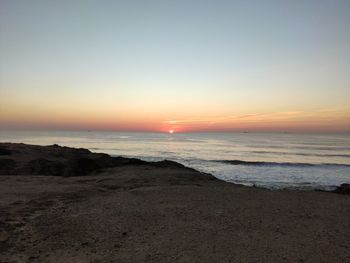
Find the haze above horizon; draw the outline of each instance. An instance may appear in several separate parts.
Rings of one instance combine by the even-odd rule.
[[[182,1],[30,1],[2,0],[0,4],[0,129],[53,129],[175,132],[232,131],[341,132],[350,132],[350,1],[341,0],[279,1]]]

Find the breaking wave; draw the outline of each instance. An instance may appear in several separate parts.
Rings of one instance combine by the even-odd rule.
[[[211,160],[214,162],[224,163],[227,164],[235,165],[256,166],[268,166],[289,167],[318,167],[316,166],[323,167],[350,167],[350,165],[347,164],[329,163],[313,164],[315,163],[302,163],[282,162],[275,162],[257,161],[253,161],[233,160]]]

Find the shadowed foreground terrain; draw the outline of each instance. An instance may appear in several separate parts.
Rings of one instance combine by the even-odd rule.
[[[46,147],[21,144],[0,144],[0,262],[280,262],[350,262],[350,195],[323,192],[275,191],[245,187],[220,181],[211,176],[169,161],[150,163],[135,159],[113,158],[105,154],[96,154],[84,149],[74,149],[55,145]]]

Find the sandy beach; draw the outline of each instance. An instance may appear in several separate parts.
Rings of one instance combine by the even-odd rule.
[[[269,190],[237,185],[221,181],[208,174],[204,174],[171,161],[147,162],[135,159],[109,157],[105,154],[96,154],[84,149],[73,149],[56,145],[48,146],[2,143],[0,149],[0,262],[350,262],[350,195],[337,193],[314,191]]]

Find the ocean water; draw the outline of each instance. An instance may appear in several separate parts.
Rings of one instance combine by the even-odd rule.
[[[314,189],[331,190],[342,183],[350,183],[350,134],[305,134],[271,133],[179,133],[175,134],[157,133],[113,132],[105,132],[31,131],[0,131],[0,142],[19,142],[43,145],[57,144],[66,146],[87,148],[94,152],[103,152],[115,156],[134,157],[149,161],[156,161],[166,159],[176,161],[201,171],[210,173],[220,179],[230,182],[273,189],[289,188],[310,190]]]

